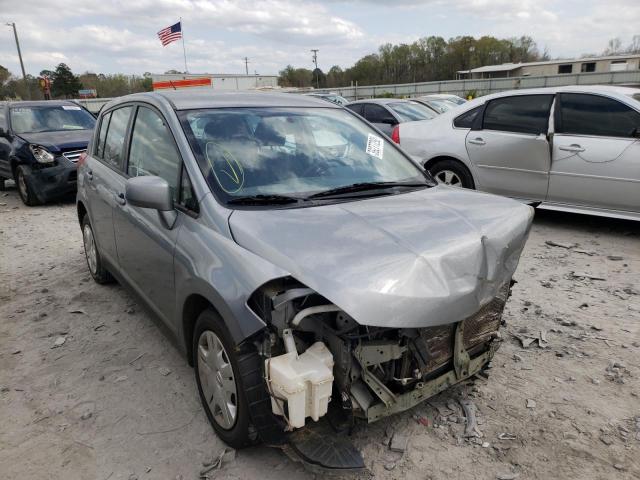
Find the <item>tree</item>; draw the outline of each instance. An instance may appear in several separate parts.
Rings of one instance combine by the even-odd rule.
[[[64,63],[60,63],[53,72],[52,81],[52,95],[55,97],[74,98],[78,96],[78,91],[82,88],[82,84],[77,76],[73,74],[70,68]]]
[[[620,53],[621,53],[622,47],[622,43],[620,39],[616,37],[609,40],[608,45],[604,52],[603,51],[604,55],[616,55]]]

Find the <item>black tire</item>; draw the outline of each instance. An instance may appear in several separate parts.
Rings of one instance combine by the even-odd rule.
[[[100,284],[104,284],[113,282],[113,278],[109,271],[105,268],[103,263],[93,235],[93,231],[87,214],[85,214],[81,223],[83,239],[83,243],[85,252],[85,257],[90,274],[96,283]],[[87,244],[89,240],[84,236],[90,232],[91,237],[95,251],[95,266],[92,266],[92,262],[90,259],[90,251],[91,247]]]
[[[15,181],[18,192],[21,199],[26,206],[35,206],[41,204],[25,177],[29,176],[31,172],[30,167],[23,165],[19,165],[16,170],[15,175]]]
[[[237,449],[247,447],[259,443],[259,437],[256,430],[252,425],[247,392],[252,393],[257,387],[266,392],[261,375],[254,376],[247,375],[243,366],[249,358],[257,358],[258,354],[252,346],[247,346],[243,348],[236,346],[219,315],[211,309],[207,309],[200,314],[196,322],[192,342],[194,371],[199,394],[206,415],[219,438],[232,447]],[[224,354],[220,355],[232,368],[236,391],[235,402],[235,419],[230,427],[225,427],[216,420],[205,395],[200,376],[199,345],[202,337],[206,337],[209,332],[213,332],[224,348]]]
[[[6,179],[2,178],[0,178],[0,191],[6,191],[6,185],[5,183]]]
[[[458,161],[453,159],[445,159],[434,162],[429,168],[429,171],[434,178],[440,183],[455,186],[459,186],[470,189],[475,189],[475,185],[471,174],[465,165]],[[445,181],[445,178],[454,180],[449,182]]]

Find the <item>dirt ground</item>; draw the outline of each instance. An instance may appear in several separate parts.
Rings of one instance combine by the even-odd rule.
[[[386,479],[640,479],[640,223],[540,211],[516,275],[517,282],[505,314],[504,342],[496,356],[488,378],[462,384],[403,414],[369,425],[358,426],[353,441],[361,448],[369,471],[359,477]],[[199,403],[193,372],[153,318],[119,285],[99,286],[91,280],[86,266],[73,199],[41,207],[24,207],[13,188],[0,195],[0,477],[4,479],[197,479],[201,468],[225,447],[209,425]],[[276,449],[259,447],[243,451],[209,478],[242,479],[314,478]],[[477,405],[480,437],[464,438],[464,417],[457,400],[467,397]],[[393,452],[387,447],[390,435],[409,437],[405,453]]]

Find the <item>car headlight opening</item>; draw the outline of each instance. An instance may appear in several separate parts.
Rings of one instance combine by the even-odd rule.
[[[30,145],[29,147],[35,159],[39,163],[44,164],[48,164],[53,163],[55,158],[53,154],[44,147],[37,145]]]

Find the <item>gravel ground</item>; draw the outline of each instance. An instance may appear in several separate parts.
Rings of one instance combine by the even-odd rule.
[[[628,479],[640,477],[640,223],[539,211],[516,276],[517,282],[505,314],[504,343],[495,357],[488,381],[482,378],[456,387],[410,411],[368,426],[358,426],[353,441],[362,449],[369,472],[361,478],[400,479]],[[97,286],[88,275],[73,200],[35,208],[23,207],[14,188],[0,195],[0,472],[3,479],[197,479],[202,466],[225,447],[212,431],[199,404],[193,373],[159,325],[120,285]],[[275,479],[314,477],[278,450],[258,447],[238,452],[237,457],[210,477]],[[466,438],[460,399],[472,400],[477,409],[479,437]],[[390,451],[388,444],[391,436],[409,439],[404,453]]]

